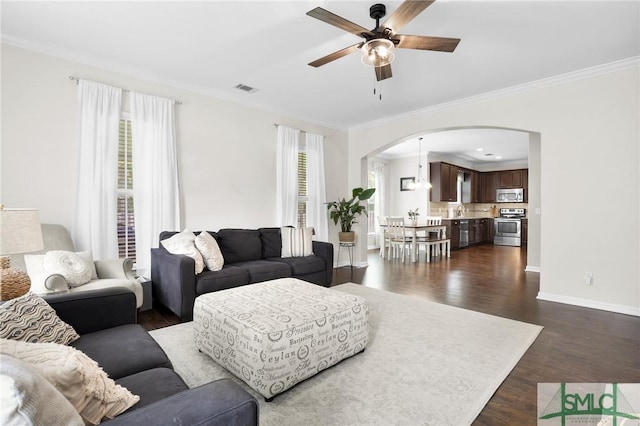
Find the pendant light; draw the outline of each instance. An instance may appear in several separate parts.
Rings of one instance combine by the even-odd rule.
[[[432,186],[428,180],[424,178],[423,174],[421,156],[421,146],[423,137],[419,137],[418,140],[418,171],[417,178],[415,184],[415,188],[423,188],[430,189]]]

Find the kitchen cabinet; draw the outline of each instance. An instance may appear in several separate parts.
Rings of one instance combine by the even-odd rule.
[[[522,219],[521,222],[521,245],[523,246],[527,246],[528,240],[528,219]]]
[[[523,186],[522,186],[524,190],[524,197],[523,201],[526,203],[528,203],[528,169],[524,169],[522,170],[523,178]]]
[[[464,178],[463,185],[462,203],[477,203],[481,202],[482,198],[481,186],[480,177],[480,173],[475,171],[469,170],[465,170],[463,173]]]
[[[488,203],[492,203],[496,202],[497,172],[484,172],[480,173],[481,177],[481,187],[480,189],[482,196],[481,202]]]
[[[509,170],[496,172],[498,173],[498,188],[502,189],[515,188],[524,188],[524,172],[523,168],[518,170]]]
[[[477,244],[481,242],[482,238],[482,236],[480,226],[480,220],[478,219],[471,219],[469,225],[469,243],[472,244]]]
[[[457,201],[457,187],[458,167],[442,162],[432,162],[430,165],[430,178],[432,186],[430,193],[430,200],[436,202],[446,201],[451,202]]]
[[[488,236],[489,229],[488,228],[490,219],[492,222],[492,219],[480,218],[482,219],[471,219],[469,226],[469,239],[470,244],[479,244],[484,243],[489,241]]]
[[[479,242],[481,243],[485,243],[489,241],[488,238],[488,225],[489,219],[479,219],[480,223],[479,229],[480,231],[480,238]]]
[[[447,237],[451,240],[451,249],[460,249],[460,221],[457,219],[443,219],[443,223],[446,227],[446,233]]]
[[[487,219],[487,228],[486,241],[490,243],[493,243],[494,239],[494,221],[492,217],[491,219]]]

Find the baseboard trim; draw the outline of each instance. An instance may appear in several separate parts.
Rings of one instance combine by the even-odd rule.
[[[640,308],[630,306],[614,304],[586,299],[548,293],[539,292],[536,299],[540,300],[561,303],[606,311],[640,317]]]
[[[527,265],[525,268],[525,272],[529,272],[540,273],[541,271],[539,266],[533,266]]]

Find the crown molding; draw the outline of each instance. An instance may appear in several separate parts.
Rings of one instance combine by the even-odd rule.
[[[297,114],[246,98],[251,94],[236,95],[221,91],[201,88],[161,77],[142,69],[124,66],[105,61],[98,61],[88,56],[75,54],[49,46],[38,43],[33,43],[17,37],[3,35],[0,43],[46,55],[119,74],[162,85],[225,101],[231,102],[270,113],[282,115],[287,117],[344,132],[348,131],[348,127],[338,123],[325,121],[321,121]]]
[[[429,114],[447,110],[474,103],[506,97],[556,85],[640,66],[640,56],[633,57],[522,84],[431,106],[383,118],[350,126],[328,121],[318,121],[317,119],[297,114],[246,98],[245,96],[235,95],[222,91],[201,88],[173,80],[169,80],[135,67],[128,67],[105,61],[99,61],[84,55],[73,54],[44,44],[30,42],[23,39],[11,36],[3,35],[1,43],[93,67],[135,78],[202,95],[220,100],[232,102],[271,113],[284,115],[291,118],[340,131],[347,131],[379,126],[398,120],[424,114]]]
[[[380,126],[398,120],[424,114],[430,114],[447,110],[470,104],[507,97],[528,92],[539,89],[597,76],[640,66],[640,56],[633,57],[580,70],[562,74],[506,88],[435,105],[392,116],[363,123],[349,127],[349,130],[354,130]]]

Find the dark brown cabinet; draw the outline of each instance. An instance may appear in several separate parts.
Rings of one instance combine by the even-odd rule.
[[[496,202],[497,172],[484,172],[480,173],[481,177],[481,186],[480,190],[482,195],[481,202],[488,203]]]
[[[521,169],[517,170],[509,170],[496,172],[498,173],[498,188],[523,188],[525,179],[524,172],[527,170]]]
[[[490,243],[493,243],[494,239],[494,221],[492,218],[488,219],[487,220],[487,235],[486,241]]]
[[[469,223],[469,245],[480,244],[489,242],[493,242],[493,218],[481,218],[479,219],[468,219]],[[460,220],[450,218],[448,219],[443,219],[443,223],[447,228],[446,232],[448,237],[451,241],[451,249],[460,249]]]
[[[522,246],[526,246],[528,242],[528,219],[522,219],[521,222],[521,244]]]
[[[442,223],[446,226],[446,233],[447,237],[451,240],[451,249],[456,249],[460,248],[460,221],[457,219],[444,219]]]
[[[457,185],[458,167],[446,163],[438,162],[430,163],[430,176],[432,187],[430,192],[431,200],[435,202],[442,201],[446,201],[453,202],[457,201]]]
[[[471,182],[470,187],[471,185],[471,203],[477,203],[481,202],[482,198],[481,184],[480,179],[480,172],[472,171],[469,173]]]

